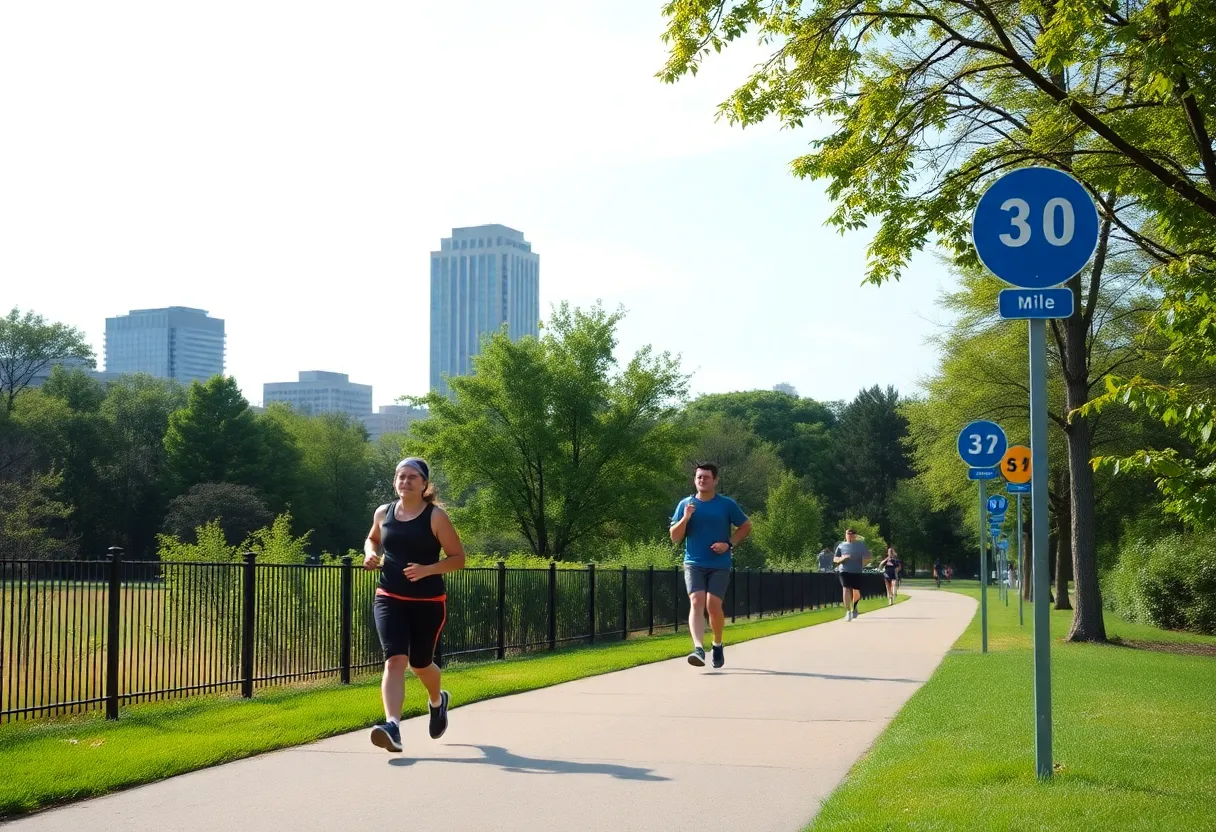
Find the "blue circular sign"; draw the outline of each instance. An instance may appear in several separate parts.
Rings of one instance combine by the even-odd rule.
[[[1001,177],[984,192],[976,207],[973,220],[973,240],[979,258],[985,267],[1000,279],[1015,286],[1030,289],[1043,289],[1064,283],[1083,269],[1093,256],[1097,244],[1099,223],[1097,209],[1092,197],[1074,177],[1057,169],[1036,166],[1017,169]]]
[[[990,468],[996,466],[1002,459],[1007,449],[1007,438],[1001,427],[992,421],[980,420],[969,424],[960,432],[957,442],[958,453],[964,462],[972,468]]]

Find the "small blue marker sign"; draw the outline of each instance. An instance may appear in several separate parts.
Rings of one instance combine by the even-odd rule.
[[[1008,507],[1008,499],[1000,494],[988,497],[987,502],[988,511],[994,516],[998,515],[1003,517]]]
[[[968,478],[971,480],[985,480],[996,479],[999,475],[998,471],[994,468],[970,468],[968,472]]]
[[[1031,483],[1018,484],[1010,483],[1006,485],[1006,491],[1013,494],[1027,494],[1031,493]]]
[[[1072,316],[1074,311],[1074,298],[1072,290],[1068,288],[1047,288],[1045,289],[1004,289],[999,292],[999,317],[1003,319],[1064,319]]]

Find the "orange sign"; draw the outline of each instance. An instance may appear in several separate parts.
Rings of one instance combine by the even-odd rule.
[[[1000,470],[1005,480],[1011,483],[1020,484],[1029,482],[1031,478],[1031,451],[1028,446],[1018,445],[1009,447],[1000,464]]]

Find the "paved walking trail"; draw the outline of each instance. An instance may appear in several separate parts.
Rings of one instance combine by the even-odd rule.
[[[197,830],[344,830],[404,829],[437,832],[540,830],[799,832],[914,691],[929,677],[973,616],[977,602],[956,593],[907,589],[910,601],[860,616],[727,647],[725,669],[694,669],[682,658],[453,709],[448,733],[438,742],[429,738],[424,717],[403,723],[404,754],[392,755],[372,746],[362,731],[217,767],[51,811],[5,825],[6,832],[124,830],[128,832],[193,832]],[[417,697],[421,688],[411,681],[408,695]]]

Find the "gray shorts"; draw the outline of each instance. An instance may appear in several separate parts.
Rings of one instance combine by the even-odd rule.
[[[730,568],[713,569],[685,563],[684,570],[687,591],[690,595],[697,592],[706,592],[719,598],[724,599],[730,580],[731,572]]]

